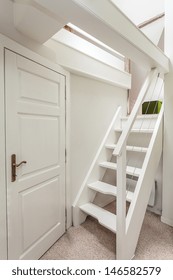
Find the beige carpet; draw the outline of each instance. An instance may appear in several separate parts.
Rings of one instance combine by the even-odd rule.
[[[115,253],[115,241],[116,236],[111,232],[100,225],[94,218],[88,217],[85,223],[77,227],[71,227],[41,258],[41,260],[111,260],[116,258]],[[173,260],[173,228],[160,222],[160,217],[148,211],[145,216],[145,217],[140,236],[134,259],[142,260],[146,259],[153,260]]]

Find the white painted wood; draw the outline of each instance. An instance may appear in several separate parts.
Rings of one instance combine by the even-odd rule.
[[[78,207],[82,205],[93,201],[95,196],[95,192],[93,191],[88,189],[88,184],[96,181],[101,180],[105,172],[105,170],[100,170],[100,166],[99,168],[98,162],[105,160],[107,155],[106,156],[105,145],[107,141],[112,142],[114,139],[114,129],[115,123],[120,121],[121,113],[121,107],[118,107],[111,123],[104,137],[93,161],[87,174],[81,187],[73,204],[73,225],[78,225],[86,220],[86,216]]]
[[[106,162],[99,162],[99,164],[101,167],[108,168],[113,170],[117,170],[117,164],[113,162],[108,162],[104,161]]]
[[[124,253],[126,246],[127,239],[125,238],[126,232],[126,172],[127,168],[126,163],[126,147],[124,144],[121,155],[117,157],[117,199],[116,204],[117,224],[116,244],[116,259],[124,259]]]
[[[130,166],[126,166],[126,173],[129,175],[136,176],[134,177],[139,177],[139,176],[141,173],[141,169],[139,168],[134,167]],[[98,164],[102,167],[107,168],[114,170],[117,170],[118,166],[118,164],[117,163],[109,162],[101,162]]]
[[[130,146],[126,146],[126,149],[127,151],[136,152],[146,153],[147,152],[147,148],[145,147]]]
[[[126,200],[129,202],[131,202],[133,198],[134,194],[134,192],[130,191],[127,190],[126,193]]]
[[[17,42],[26,47],[37,53],[38,53],[44,57],[46,57],[52,61],[55,61],[55,56],[52,51],[45,46],[21,34],[15,27],[13,17],[13,7],[14,1],[10,1],[2,0],[0,2],[1,3],[0,18],[0,33],[3,34],[15,42]],[[29,23],[30,28],[31,28],[32,22],[31,20]],[[12,43],[10,47],[11,49],[13,44]],[[0,40],[2,44],[1,38],[0,34]]]
[[[167,72],[169,68],[169,63],[168,59],[159,48],[158,48],[139,30],[136,27],[120,10],[108,0],[102,0],[102,5],[100,5],[100,1],[80,0],[74,0],[69,2],[68,0],[61,1],[48,0],[50,1],[42,0],[35,0],[31,3],[37,3],[38,11],[45,9],[44,10],[45,14],[53,13],[58,21],[62,22],[66,19],[66,23],[70,22],[82,29],[125,56],[145,67],[149,68],[153,67],[157,67]]]
[[[0,103],[2,107],[0,111],[1,115],[2,127],[0,124],[0,131],[1,129],[0,138],[1,146],[0,148],[2,149],[0,153],[1,166],[0,173],[1,171],[0,181],[1,185],[0,202],[1,207],[0,212],[0,220],[1,226],[0,224],[1,229],[0,234],[0,243],[2,242],[2,244],[0,244],[1,250],[0,251],[0,258],[5,259],[7,258],[7,229],[6,222],[7,218],[6,207],[6,186],[5,181],[6,183],[5,176],[5,145],[4,122],[5,124],[4,117],[4,86],[3,81],[4,83],[4,57],[1,57],[1,69],[2,69],[0,77],[1,77],[0,98]],[[6,37],[1,34],[0,35],[0,40],[2,49],[1,50],[1,56],[4,52],[4,47],[11,48],[15,49],[14,50],[14,51],[23,53],[24,56],[29,56],[37,60],[39,60],[39,63],[44,61],[45,64],[46,62],[49,66],[53,64],[48,61],[48,60],[41,57],[35,53],[26,49],[15,42]],[[56,66],[59,70],[63,68],[61,68]]]
[[[65,80],[63,76],[43,66],[10,51],[6,51],[5,58],[6,118],[6,138],[7,148],[6,152],[7,162],[8,220],[8,255],[9,259],[37,259],[64,233],[65,229],[65,123]],[[15,182],[11,182],[11,154],[15,153],[17,157],[17,162],[24,160],[28,162],[17,169],[17,176]]]
[[[0,121],[0,144],[1,142],[0,149],[0,187],[0,237],[0,259],[3,260],[7,259],[7,235],[6,214],[6,188],[5,157],[5,129],[4,125],[5,121],[4,116],[4,62],[3,47],[0,43],[0,110],[1,114]]]
[[[28,49],[30,46],[31,47],[28,42],[28,47],[28,48],[27,48],[23,46],[7,37],[2,34],[0,34],[0,41],[3,47],[7,49],[11,50],[25,57],[29,57],[32,60],[46,66],[46,67],[51,69],[66,76],[69,73],[64,69],[60,66],[61,65],[55,63],[55,59],[56,59],[55,55],[51,56],[51,59],[50,56],[48,60],[48,58],[41,55],[42,51],[40,46],[39,50],[37,49],[34,51]]]
[[[92,56],[77,50],[73,48],[73,46],[68,45],[57,42],[53,40],[50,40],[44,44],[51,49],[56,53],[56,59],[58,64],[59,64],[73,73],[77,73],[77,74],[104,82],[117,86],[124,88],[131,88],[131,75],[128,73],[121,70],[117,69],[111,65],[109,65],[102,61],[97,59]],[[71,40],[74,40],[73,35],[67,35],[72,36]],[[88,44],[85,42],[86,46]]]
[[[97,192],[99,192],[105,194],[116,196],[117,194],[117,187],[106,183],[100,181],[96,181],[96,182],[88,184],[88,187],[93,190]]]
[[[146,153],[147,152],[147,148],[145,147],[131,146],[126,146],[126,149],[127,151],[136,152]],[[114,150],[116,146],[116,144],[108,144],[107,143],[106,148]]]
[[[135,120],[133,125],[133,129],[139,129],[139,128],[143,129],[154,128],[155,125],[157,120],[158,114],[154,114],[156,115],[138,115]],[[128,117],[123,117],[122,120],[122,128],[124,128],[125,127],[128,120]]]
[[[124,57],[119,58],[119,57],[116,52],[111,53],[110,55],[109,50],[108,48],[104,50],[102,49],[102,45],[97,45],[99,46],[94,45],[95,41],[92,41],[92,43],[87,40],[87,38],[83,38],[82,34],[81,37],[77,36],[75,33],[67,31],[68,30],[62,29],[52,37],[52,39],[60,43],[76,50],[77,51],[82,53],[96,60],[103,62],[103,63],[112,67],[120,70],[124,72],[125,67],[124,62]]]
[[[150,195],[153,185],[153,183],[159,162],[162,152],[162,136],[163,114],[163,105],[157,121],[151,140],[143,165],[142,173],[138,180],[134,194],[134,196],[129,209],[126,220],[126,237],[128,241],[126,244],[125,258],[130,259],[133,257],[138,240],[143,220]]]
[[[146,79],[142,87],[137,100],[129,117],[127,122],[126,127],[123,131],[120,137],[115,149],[113,153],[115,155],[120,155],[123,145],[126,144],[128,137],[133,126],[134,122],[139,110],[140,106],[141,105],[144,98],[150,88],[151,84],[151,82],[155,77],[157,74],[158,73],[156,69],[153,69],[149,74]],[[141,130],[139,129],[135,129],[134,132],[138,132]],[[140,131],[143,132],[143,129]],[[149,132],[150,128],[149,130],[146,132]],[[145,129],[144,130],[145,132]]]
[[[131,129],[129,133],[144,133],[149,134],[153,133],[153,129]],[[115,132],[123,132],[123,129],[117,129],[116,127]],[[115,148],[117,149],[117,144]],[[116,151],[115,154],[113,155],[116,155]]]
[[[120,35],[118,39],[114,37],[115,41],[117,40],[118,42],[116,50],[121,53],[125,56],[130,58],[133,61],[139,62],[142,56],[139,55],[139,51],[143,50],[143,60],[141,61],[141,65],[145,65],[145,64],[150,56],[150,60],[156,60],[158,59],[160,63],[166,62],[165,66],[167,67],[168,65],[165,59],[161,58],[163,54],[161,51],[155,50],[156,46],[140,31],[136,29],[136,26],[118,9],[116,5],[112,4],[111,1],[103,0],[101,6],[99,0],[92,2],[89,0],[73,0],[76,2],[87,10],[93,13],[99,19],[104,23],[106,23],[115,31]],[[101,36],[100,32],[97,29],[97,33],[95,33],[95,37],[101,40],[102,39],[104,43],[106,43],[113,48],[113,42],[109,43],[106,41],[107,37],[104,40]],[[135,52],[136,58],[129,57],[131,53],[132,56],[133,51]],[[129,50],[129,43],[130,47],[135,46],[135,51]],[[157,65],[150,64],[151,68]],[[100,27],[103,33],[105,29]],[[138,55],[140,56],[139,60],[137,60]],[[105,33],[104,36],[106,35],[111,36]],[[94,30],[91,34],[93,35]],[[128,41],[128,46],[126,45]],[[125,42],[122,40],[125,39]],[[129,55],[128,51],[130,52]],[[162,54],[160,57],[161,52]]]
[[[52,62],[52,61],[56,61],[55,57],[50,49],[45,54],[44,47],[40,46],[35,46],[34,43],[28,40],[22,40],[22,44],[26,46],[27,44],[27,48],[10,39],[4,35],[0,34],[0,40],[2,47],[12,50],[17,53],[25,57],[29,57],[30,59],[55,71],[62,74],[66,79],[66,128],[67,126],[66,135],[67,162],[66,165],[66,193],[69,194],[71,193],[70,174],[70,153],[68,152],[70,149],[71,143],[69,143],[70,139],[70,125],[71,121],[70,108],[70,97],[69,93],[70,87],[69,76],[69,72],[65,70],[59,65]],[[67,206],[66,204],[67,210],[67,227],[71,226],[72,222],[71,208],[72,200],[70,194],[67,197]],[[1,199],[5,201],[1,205],[5,209],[1,209],[0,213],[6,213],[6,197],[3,198],[2,194]],[[6,148],[2,146],[5,141],[5,135],[0,133],[1,137],[1,143],[2,143],[1,147],[4,153]],[[0,111],[1,115],[2,122],[4,118],[4,113],[2,108]],[[3,156],[1,156],[2,164],[3,167],[1,169],[5,168],[5,161],[3,160]],[[3,99],[4,92],[3,87],[3,83],[1,83],[2,95]],[[12,28],[10,31],[10,37],[13,38],[13,35],[11,34],[12,30],[15,37],[15,33]],[[4,225],[4,229],[1,230],[2,233],[6,231],[6,227]],[[5,241],[3,243],[6,248],[7,252],[7,247]],[[2,80],[4,80],[4,76],[1,76]],[[20,41],[18,38],[15,40]],[[2,63],[2,69],[4,66]],[[1,178],[3,179],[3,175]]]
[[[13,4],[13,8],[14,24],[16,28],[19,32],[32,39],[40,43],[44,43],[49,38],[53,35],[59,30],[66,24],[66,20],[64,20],[58,21],[54,16],[54,14],[48,13],[46,15],[45,10],[43,10],[34,3],[34,1],[19,1],[15,0]],[[43,26],[45,27],[43,33]],[[32,22],[31,20],[32,17]]]
[[[89,215],[97,219],[99,223],[113,232],[116,233],[116,215],[106,210],[95,205],[91,203],[88,203],[81,206],[80,205],[80,209]]]
[[[67,72],[65,78],[66,85],[65,100],[65,111],[66,117],[65,115],[66,125],[66,135],[65,139],[66,147],[65,159],[66,165],[66,172],[65,176],[66,180],[65,193],[66,191],[66,229],[70,228],[72,225],[72,198],[71,179],[71,90],[70,77],[71,77],[70,73]]]
[[[100,181],[99,181],[92,183],[88,184],[88,187],[93,190],[97,192],[99,192],[103,194],[115,196],[117,196],[117,187]],[[131,202],[133,197],[133,192],[129,191],[126,191],[126,200],[129,202]]]

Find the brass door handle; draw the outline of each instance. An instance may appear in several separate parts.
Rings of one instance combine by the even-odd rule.
[[[13,163],[13,166],[18,167],[23,164],[24,164],[28,163],[26,161],[22,161],[18,164]]]
[[[16,155],[14,154],[12,155],[11,156],[11,180],[13,183],[16,179],[16,175],[17,177],[16,172],[16,168],[22,165],[22,164],[26,164],[28,162],[26,161],[21,161],[18,165],[16,162]]]

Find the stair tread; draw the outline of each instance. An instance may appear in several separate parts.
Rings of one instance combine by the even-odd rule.
[[[153,119],[157,119],[158,118],[158,114],[144,114],[142,115],[138,115],[136,119],[150,119],[148,120]],[[121,120],[128,120],[128,119],[130,115],[129,116],[121,117]]]
[[[117,187],[110,184],[105,183],[100,181],[96,181],[96,182],[88,184],[88,187],[92,189],[101,193],[115,196],[117,195]]]
[[[88,187],[93,190],[101,193],[110,195],[117,196],[117,187],[110,184],[104,183],[106,182],[97,181],[89,184],[88,183]],[[133,192],[129,191],[127,191],[126,197],[127,201],[131,202],[133,197]]]
[[[131,146],[126,146],[126,150],[128,151],[141,152],[146,153],[147,152],[147,148],[145,147]],[[106,148],[112,149],[115,149],[116,148],[116,144],[108,144],[107,143]]]
[[[97,219],[99,223],[108,229],[115,233],[116,233],[116,215],[96,205],[91,203],[87,203],[87,204],[82,205],[81,204],[80,209],[89,215]]]
[[[153,129],[151,128],[152,129],[147,129],[143,128],[145,129],[141,128],[143,129],[133,129],[132,128],[131,133],[153,133]],[[122,132],[122,129],[120,128],[116,128],[115,131],[118,132]]]
[[[127,166],[126,168],[126,172],[128,175],[132,175],[138,177],[139,177],[140,173],[141,173],[141,169],[139,168],[134,167],[130,166]],[[104,162],[102,162],[98,164],[102,167],[108,168],[113,170],[117,170],[117,164],[112,162],[106,162],[108,161]]]

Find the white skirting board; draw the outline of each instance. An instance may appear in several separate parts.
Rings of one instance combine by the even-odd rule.
[[[161,222],[162,222],[168,225],[173,227],[173,220],[167,218],[163,216],[161,216]]]

